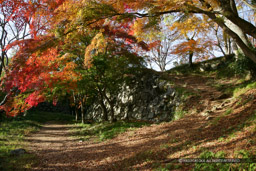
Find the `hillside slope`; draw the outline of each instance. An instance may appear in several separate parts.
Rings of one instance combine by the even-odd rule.
[[[174,159],[181,158],[207,158],[211,157],[222,158],[241,158],[256,157],[251,155],[256,153],[256,84],[254,81],[241,79],[234,77],[224,78],[217,78],[215,71],[203,74],[185,74],[163,73],[162,76],[171,83],[179,93],[183,93],[183,97],[184,103],[175,114],[176,120],[159,124],[154,124],[140,128],[131,130],[119,135],[115,138],[104,142],[96,142],[92,140],[82,142],[77,140],[68,143],[69,146],[51,146],[51,150],[47,147],[40,146],[41,151],[37,155],[41,157],[39,164],[30,170],[46,169],[59,170],[131,170],[189,170],[195,168],[195,170],[215,170],[232,168],[234,169],[256,167],[254,164],[246,163],[240,163],[231,165],[227,164],[202,164],[180,163]],[[37,146],[31,142],[34,147],[36,152]]]

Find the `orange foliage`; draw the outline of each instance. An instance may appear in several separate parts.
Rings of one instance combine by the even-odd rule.
[[[15,95],[15,91],[10,98],[9,96],[8,102],[0,108],[4,110],[10,115],[16,115],[30,108],[47,99],[47,95],[58,85],[65,85],[65,88],[70,90],[76,88],[76,83],[79,79],[79,74],[74,71],[76,65],[75,63],[64,58],[59,58],[60,54],[56,48],[51,48],[41,53],[36,52],[28,56],[21,56],[14,58],[12,64],[10,65],[11,71],[7,73],[4,79],[5,87],[5,91],[10,92],[15,86],[20,91],[19,95]]]

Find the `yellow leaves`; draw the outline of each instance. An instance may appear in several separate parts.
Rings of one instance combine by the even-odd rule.
[[[119,12],[124,13],[125,11],[125,2],[124,4],[123,0],[117,0],[117,10],[118,8]]]
[[[132,28],[134,32],[134,36],[137,36],[135,37],[139,40],[137,41],[142,41],[144,39],[143,30],[144,24],[146,19],[142,18],[144,19],[137,19],[134,23],[133,28]]]
[[[186,37],[187,34],[190,33],[196,32],[197,33],[202,33],[208,31],[209,25],[209,21],[206,20],[209,19],[201,16],[198,16],[194,15],[187,18],[183,21],[181,22],[177,22],[173,23],[171,27],[169,27],[171,31],[172,30],[177,30],[181,33],[180,34]]]
[[[91,65],[91,59],[93,56],[98,54],[99,53],[104,53],[106,49],[108,43],[107,38],[106,40],[102,32],[101,32],[97,34],[92,40],[90,45],[85,49],[85,53],[84,64],[86,67],[90,67]]]
[[[133,36],[135,36],[138,42],[143,41],[147,41],[151,42],[157,37],[162,36],[159,34],[162,34],[158,27],[157,26],[158,23],[154,23],[154,25],[149,25],[151,24],[149,20],[146,18],[138,18],[134,23],[132,27],[133,32]]]
[[[67,61],[71,61],[69,60],[75,56],[69,53],[65,53],[65,54],[55,60],[59,63],[66,63]]]
[[[218,7],[219,5],[219,0],[204,0],[211,5],[213,9]]]
[[[76,68],[78,66],[73,62],[69,62],[67,63],[66,64],[66,65],[64,69],[65,70],[72,70]]]

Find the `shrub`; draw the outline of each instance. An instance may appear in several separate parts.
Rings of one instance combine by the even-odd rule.
[[[249,73],[247,72],[250,72],[253,77],[256,77],[256,64],[249,58],[244,55],[240,52],[239,53],[237,60],[229,66],[230,68],[234,70],[235,74],[243,76]],[[254,49],[254,50],[256,54],[256,49]]]

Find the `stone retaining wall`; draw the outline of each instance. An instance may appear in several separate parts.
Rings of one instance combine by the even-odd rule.
[[[121,89],[115,97],[115,103],[114,108],[115,112],[115,116],[117,120],[124,119],[150,121],[155,122],[168,121],[172,119],[175,109],[179,106],[180,102],[179,98],[175,91],[167,81],[161,80],[157,74],[149,73],[145,73],[141,77],[133,79],[129,85],[125,84],[121,87]],[[100,104],[96,100],[95,103],[88,108],[86,114],[86,119],[93,120],[101,121],[102,115]],[[109,106],[106,107],[109,109]]]

